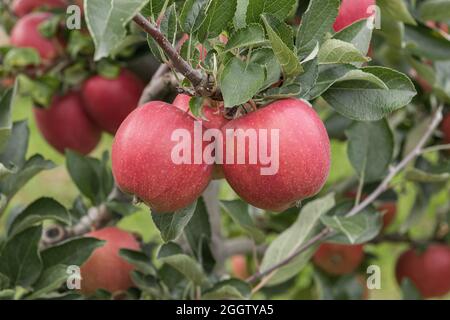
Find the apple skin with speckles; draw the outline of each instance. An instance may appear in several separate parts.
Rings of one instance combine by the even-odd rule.
[[[279,100],[237,119],[232,120],[221,129],[224,137],[224,161],[223,168],[226,180],[238,195],[250,204],[259,208],[276,212],[281,212],[295,205],[302,200],[313,196],[319,192],[326,181],[330,168],[330,141],[323,122],[312,107],[305,101],[297,99],[285,99]],[[262,142],[266,141],[268,152],[264,152],[273,158],[272,164],[258,156],[256,163],[250,159],[250,145],[246,139],[244,150],[245,159],[244,164],[238,162],[239,152],[239,141],[243,141],[235,132],[247,132],[248,129],[255,129],[257,138],[258,150],[266,149]],[[227,160],[227,153],[234,153],[234,161]],[[233,141],[235,147],[227,147],[227,140]],[[234,137],[226,137],[230,134],[234,134]],[[276,137],[278,131],[278,140]]]
[[[113,174],[120,189],[126,193],[133,194],[148,205],[151,209],[159,213],[173,212],[186,207],[198,198],[210,182],[213,166],[204,162],[202,155],[196,155],[203,160],[195,164],[196,151],[193,142],[192,145],[190,163],[176,164],[172,158],[172,152],[180,142],[172,140],[173,131],[179,129],[185,130],[194,138],[194,118],[170,104],[158,101],[154,101],[141,106],[133,111],[124,121],[117,132],[112,146],[112,162]],[[203,143],[201,153],[208,143]]]

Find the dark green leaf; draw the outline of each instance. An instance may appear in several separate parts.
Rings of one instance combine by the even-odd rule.
[[[289,14],[292,13],[296,5],[296,0],[249,0],[247,11],[247,16],[246,20],[247,24],[253,23],[257,23],[261,21],[261,14],[272,14],[279,19],[283,20],[288,17]]]
[[[234,16],[236,11],[237,5],[237,0],[229,0],[225,1],[221,0],[212,0],[208,8],[205,19],[198,32],[200,41],[217,37],[227,26],[230,22]]]

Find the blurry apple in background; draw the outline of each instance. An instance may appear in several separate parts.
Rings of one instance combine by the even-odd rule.
[[[39,26],[44,22],[53,16],[49,13],[44,12],[40,13],[32,13],[20,18],[12,29],[10,41],[12,46],[23,48],[32,48],[36,49],[44,63],[48,63],[50,62],[60,55],[61,50],[61,45],[57,39],[47,39],[39,32]]]
[[[322,243],[314,255],[313,260],[314,264],[324,271],[332,275],[343,275],[352,273],[357,269],[363,260],[364,256],[363,245],[350,245],[327,243]]]
[[[34,107],[34,112],[38,128],[48,143],[61,153],[65,153],[65,149],[70,149],[82,154],[89,154],[98,144],[101,137],[101,131],[88,117],[84,110],[83,103],[79,93],[75,92],[70,92],[63,96],[55,96],[50,106],[47,108]]]

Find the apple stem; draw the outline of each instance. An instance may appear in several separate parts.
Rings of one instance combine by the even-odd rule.
[[[437,108],[434,114],[433,118],[424,134],[415,147],[406,157],[390,170],[388,174],[374,191],[360,203],[352,208],[346,216],[349,217],[353,216],[359,213],[380,196],[383,192],[387,190],[392,179],[412,161],[417,157],[423,153],[424,147],[428,140],[439,125],[443,118],[443,107],[442,105]],[[327,238],[336,232],[329,228],[323,228],[321,231],[283,260],[271,267],[261,272],[257,272],[247,279],[245,280],[250,283],[254,283],[258,280],[262,278],[261,283],[267,283],[274,274],[276,270],[288,264],[299,255]]]

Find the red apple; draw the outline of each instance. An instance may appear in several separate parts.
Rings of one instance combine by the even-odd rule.
[[[57,39],[47,39],[39,32],[39,25],[53,16],[49,13],[42,12],[40,13],[31,13],[19,19],[13,28],[11,34],[11,44],[16,47],[22,47],[33,48],[37,50],[44,62],[50,61],[56,58],[59,54],[61,50],[61,46]]]
[[[450,249],[448,246],[439,244],[435,244],[428,246],[425,252],[419,252],[414,249],[409,249],[400,256],[397,262],[396,269],[397,282],[401,283],[404,278],[409,278],[417,288],[424,298],[438,297],[447,294],[450,290]]]
[[[337,18],[336,19],[333,26],[334,30],[337,32],[345,28],[355,22],[362,19],[369,18],[372,14],[369,9],[370,6],[375,5],[376,1],[374,0],[342,0]]]
[[[123,121],[137,106],[144,87],[143,82],[132,73],[126,69],[122,69],[118,77],[114,79],[105,78],[99,75],[94,76],[87,80],[83,85],[81,93],[84,101],[87,113],[96,124],[102,129],[114,135]]]
[[[319,268],[328,273],[334,275],[343,275],[353,273],[359,266],[364,258],[363,245],[348,245],[327,243],[323,243],[316,252],[313,257],[313,261]]]
[[[235,255],[231,257],[232,275],[236,278],[244,280],[249,276],[247,267],[247,263],[246,256],[244,255]]]
[[[134,110],[123,122],[116,134],[112,149],[112,163],[113,171],[117,184],[124,192],[135,195],[143,201],[158,213],[172,212],[186,207],[199,197],[211,179],[212,165],[204,163],[202,153],[207,143],[199,143],[200,150],[196,150],[194,141],[191,148],[191,155],[187,156],[189,163],[178,163],[174,161],[172,153],[176,153],[177,146],[181,143],[172,137],[176,130],[182,131],[188,134],[194,140],[194,119],[190,116],[171,105],[163,102],[153,101]],[[195,160],[200,158],[200,162]]]
[[[447,113],[444,117],[444,118],[441,124],[441,130],[443,134],[443,139],[446,144],[450,144],[450,113]]]
[[[92,294],[99,289],[104,289],[112,293],[124,291],[133,286],[129,273],[135,268],[122,258],[119,254],[120,249],[140,250],[140,246],[136,239],[129,233],[114,227],[108,227],[87,234],[85,236],[100,239],[106,241],[104,245],[96,249],[88,259],[81,267],[81,292],[86,295]]]
[[[383,229],[388,227],[394,220],[397,212],[397,206],[395,202],[386,202],[378,206],[378,211],[382,213],[383,215]]]
[[[279,212],[293,206],[299,201],[312,196],[318,193],[327,179],[330,167],[330,144],[327,132],[322,121],[314,110],[307,102],[296,99],[287,99],[274,102],[256,111],[231,121],[222,128],[225,148],[224,155],[223,168],[225,176],[231,187],[246,201],[256,207]],[[246,133],[253,136],[254,143],[249,143]],[[257,159],[250,157],[252,153],[257,155]],[[245,138],[245,148],[240,149]],[[234,147],[230,145],[227,140],[234,143]],[[272,159],[264,159],[267,155]]]
[[[68,5],[65,1],[61,0],[14,0],[12,4],[12,11],[16,16],[21,17],[37,9],[42,8],[49,9],[60,8],[64,8]]]
[[[101,136],[101,132],[92,122],[85,113],[80,95],[74,92],[71,92],[63,96],[55,97],[48,109],[34,107],[34,112],[37,125],[47,142],[60,152],[64,153],[65,149],[70,149],[78,152],[82,154],[88,154],[96,147],[100,140]]]

